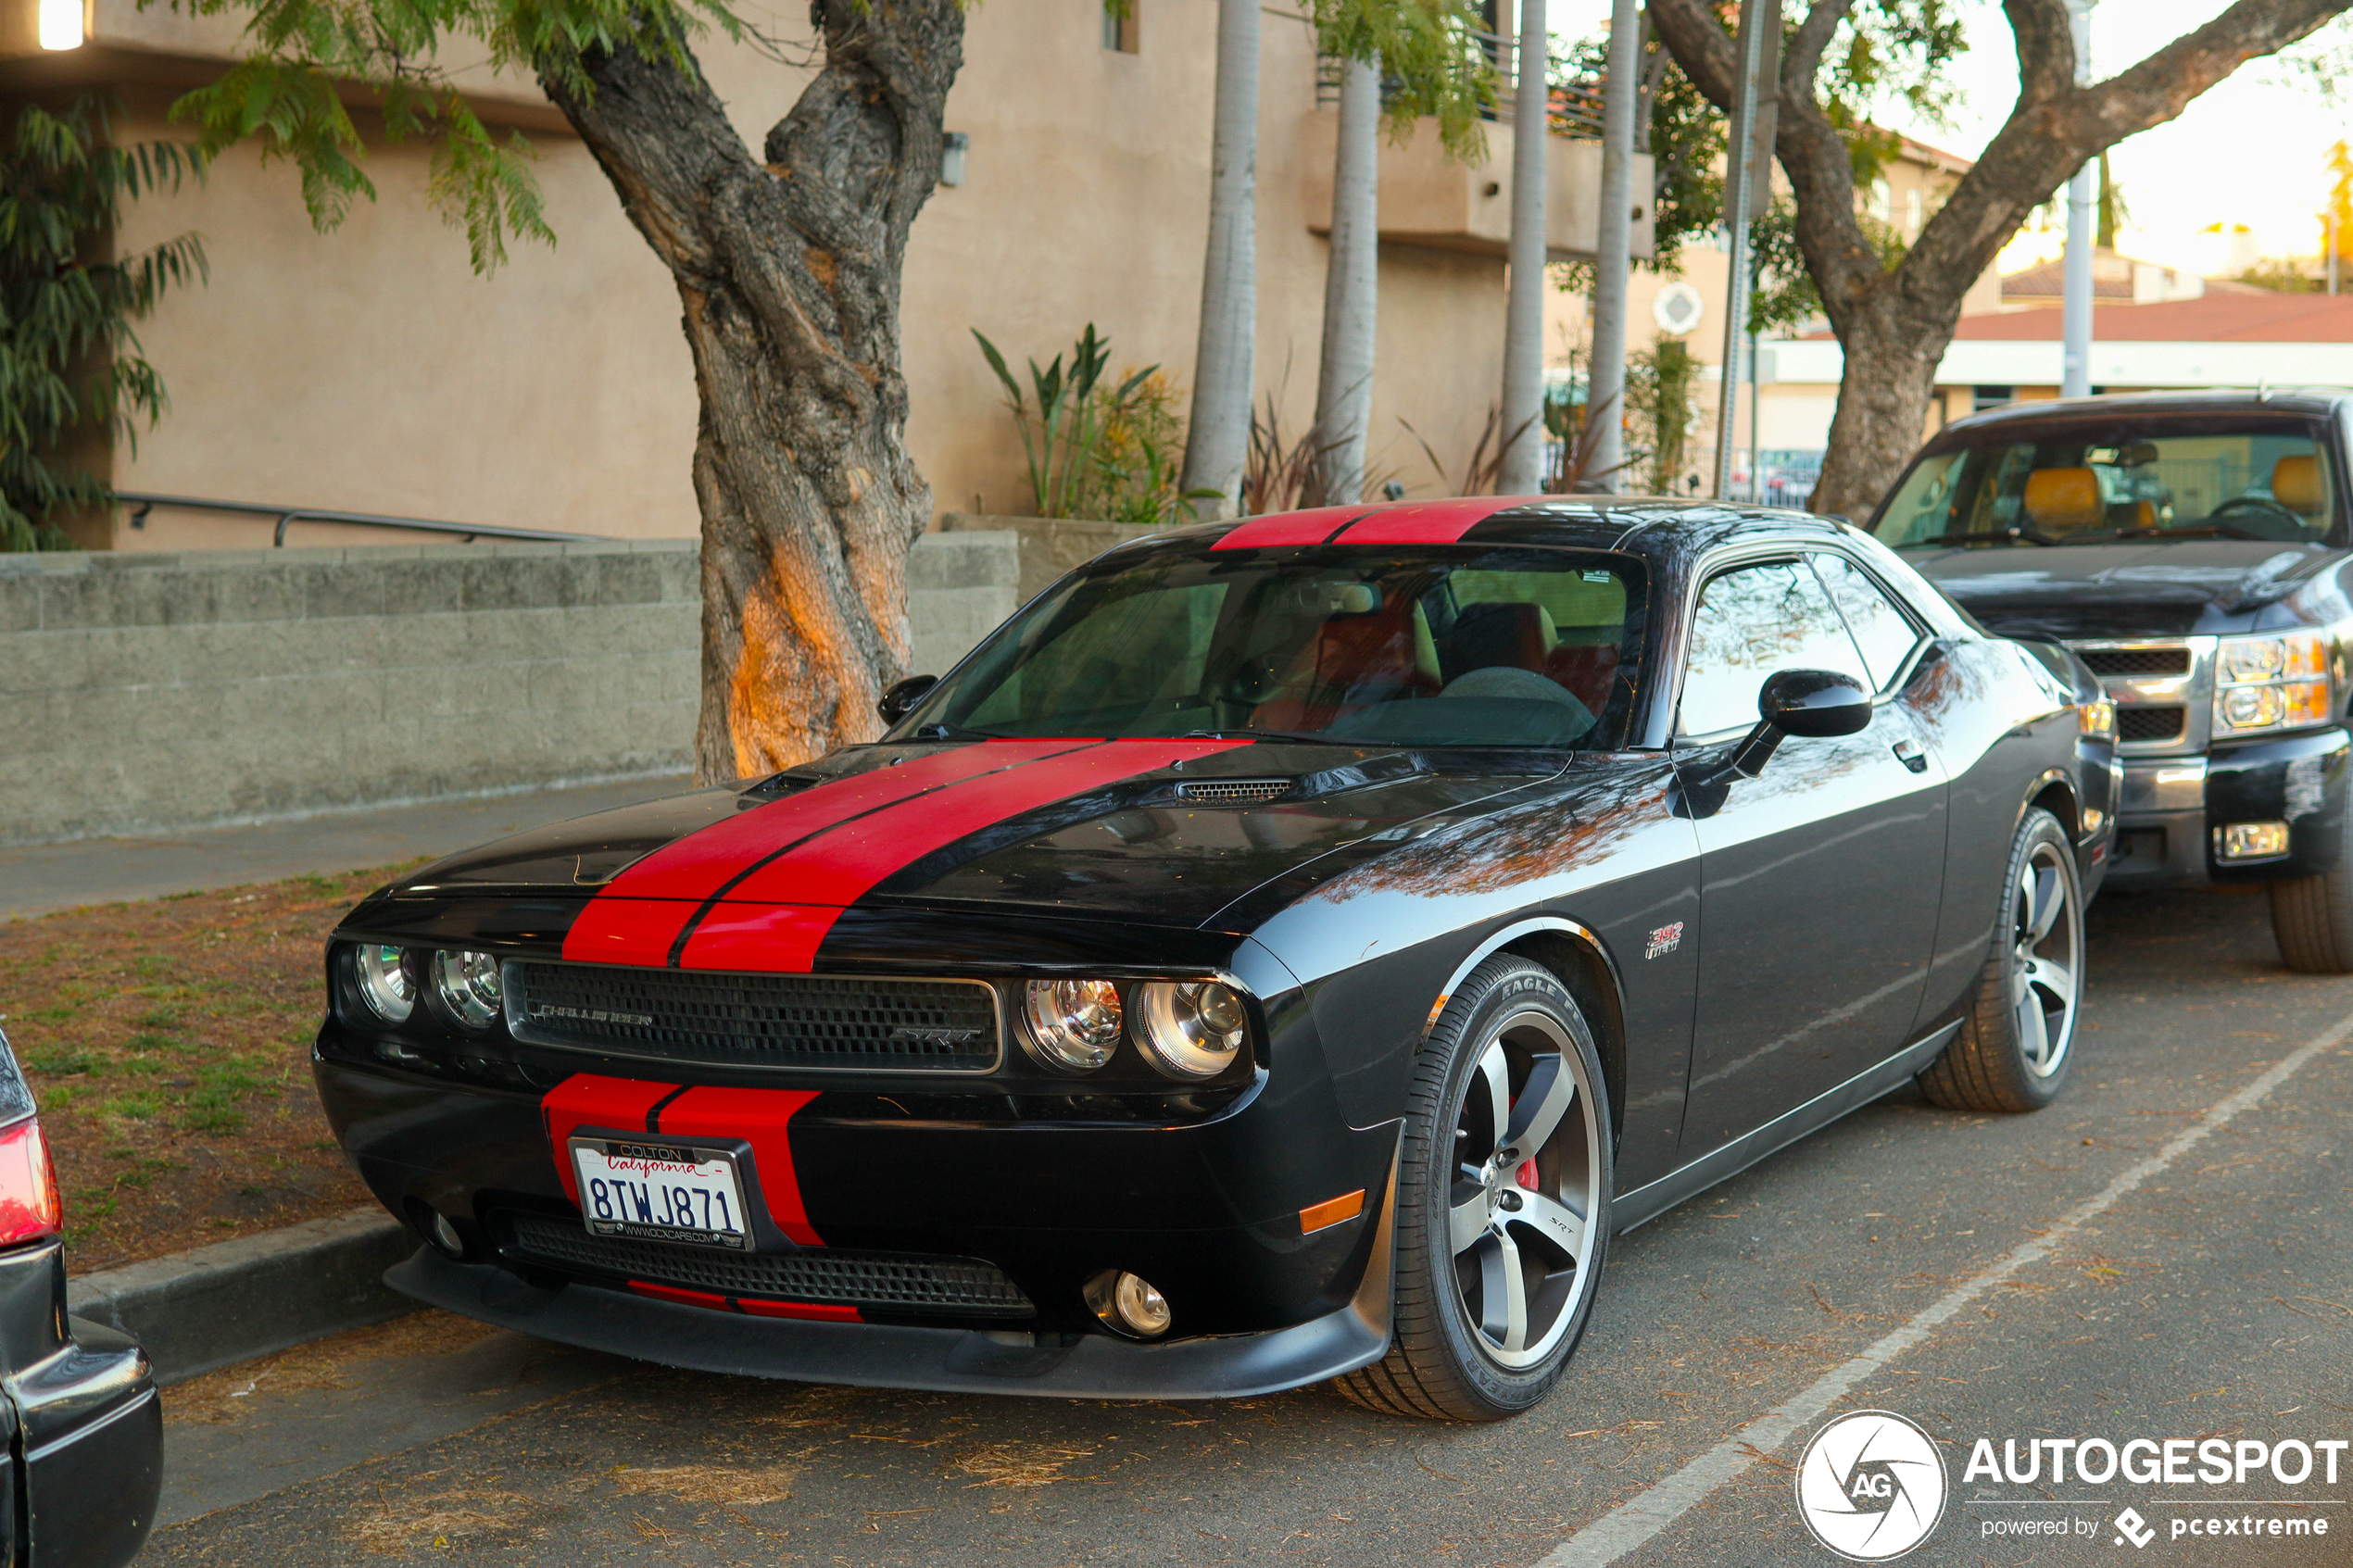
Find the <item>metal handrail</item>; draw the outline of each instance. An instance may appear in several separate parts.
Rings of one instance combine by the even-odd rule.
[[[276,517],[272,546],[283,548],[288,524],[299,521],[430,532],[459,535],[468,544],[477,537],[547,542],[590,542],[610,536],[573,533],[547,531],[307,508],[117,490],[114,498],[132,507],[132,527],[144,530],[148,512],[157,506]]]

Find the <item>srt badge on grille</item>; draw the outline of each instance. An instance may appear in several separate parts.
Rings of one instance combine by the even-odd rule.
[[[887,1038],[891,1043],[918,1045],[938,1048],[952,1048],[969,1044],[981,1039],[982,1032],[977,1030],[961,1030],[939,1027],[902,1027],[892,1029]]]

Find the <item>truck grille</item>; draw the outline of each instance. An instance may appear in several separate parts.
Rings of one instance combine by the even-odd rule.
[[[2095,673],[2104,676],[2121,675],[2186,675],[2191,671],[2191,653],[2185,646],[2149,646],[2142,647],[2078,649],[2079,655]]]
[[[996,1066],[1000,1049],[995,991],[983,981],[713,973],[661,969],[518,960],[505,967],[510,1027],[519,1040],[642,1060],[735,1067],[926,1072],[983,1072]]]
[[[2183,732],[2186,710],[2178,705],[2119,708],[2117,718],[2120,740],[2126,742],[2164,742],[2178,739]]]
[[[897,1311],[1025,1319],[1035,1315],[1035,1306],[1016,1284],[995,1266],[977,1259],[818,1248],[778,1254],[731,1253],[651,1241],[593,1236],[578,1223],[527,1213],[510,1216],[516,1250],[523,1259],[572,1269],[729,1296],[769,1298]]]

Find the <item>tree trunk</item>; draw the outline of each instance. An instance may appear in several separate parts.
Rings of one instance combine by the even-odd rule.
[[[1850,313],[1843,334],[1845,364],[1828,447],[1842,458],[1836,473],[1828,462],[1809,505],[1814,512],[1843,516],[1857,523],[1866,522],[1883,491],[1922,441],[1937,366],[1952,335],[1952,320],[1937,324],[1888,308],[1896,301],[1879,298]],[[1864,476],[1859,485],[1849,476]]]
[[[1380,71],[1373,62],[1342,60],[1343,80],[1338,117],[1332,209],[1315,419],[1309,441],[1316,458],[1317,480],[1311,505],[1349,505],[1363,497],[1378,309],[1378,130],[1381,112]]]
[[[1249,448],[1256,316],[1254,200],[1260,63],[1258,0],[1219,0],[1210,204],[1201,317],[1182,484],[1186,490],[1215,490],[1214,515],[1228,515],[1236,506]]]
[[[1602,421],[1589,441],[1587,470],[1610,491],[1629,489],[1623,442],[1631,225],[1634,198],[1630,148],[1647,143],[1647,94],[1643,90],[1640,36],[1648,20],[1633,0],[1614,0],[1606,58],[1604,150],[1588,359],[1587,420]]]
[[[627,51],[584,59],[594,93],[575,96],[550,75],[541,81],[608,174],[632,220],[675,278],[702,410],[692,471],[702,517],[703,653],[695,767],[704,782],[761,774],[875,735],[878,693],[909,672],[906,554],[930,521],[931,495],[903,447],[908,399],[900,365],[899,307],[908,230],[937,180],[944,100],[960,65],[963,11],[955,0],[814,0],[825,63],[755,158],[691,59],[682,67]]]
[[[1497,495],[1532,495],[1541,489],[1543,443],[1543,311],[1547,251],[1546,157],[1549,138],[1548,37],[1545,0],[1522,0],[1517,41],[1518,70],[1513,107],[1514,151],[1508,247],[1509,270],[1502,392]]]

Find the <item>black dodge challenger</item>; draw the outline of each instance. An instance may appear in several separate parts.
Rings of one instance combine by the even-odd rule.
[[[1492,1420],[1541,1399],[1584,1331],[1608,1238],[1914,1078],[1941,1105],[2027,1111],[2068,1081],[2082,973],[2082,907],[2105,869],[2115,786],[2113,709],[2066,649],[1987,636],[1868,534],[1803,515],[1605,500],[1487,500],[1321,510],[1181,529],[1114,550],[1045,592],[947,675],[892,688],[884,739],[774,774],[550,826],[446,859],[368,897],[332,937],[316,1076],[336,1130],[372,1190],[428,1244],[389,1278],[420,1300],[555,1339],[715,1372],[911,1387],[1095,1397],[1238,1396],[1334,1378],[1360,1402],[1406,1415]]]

